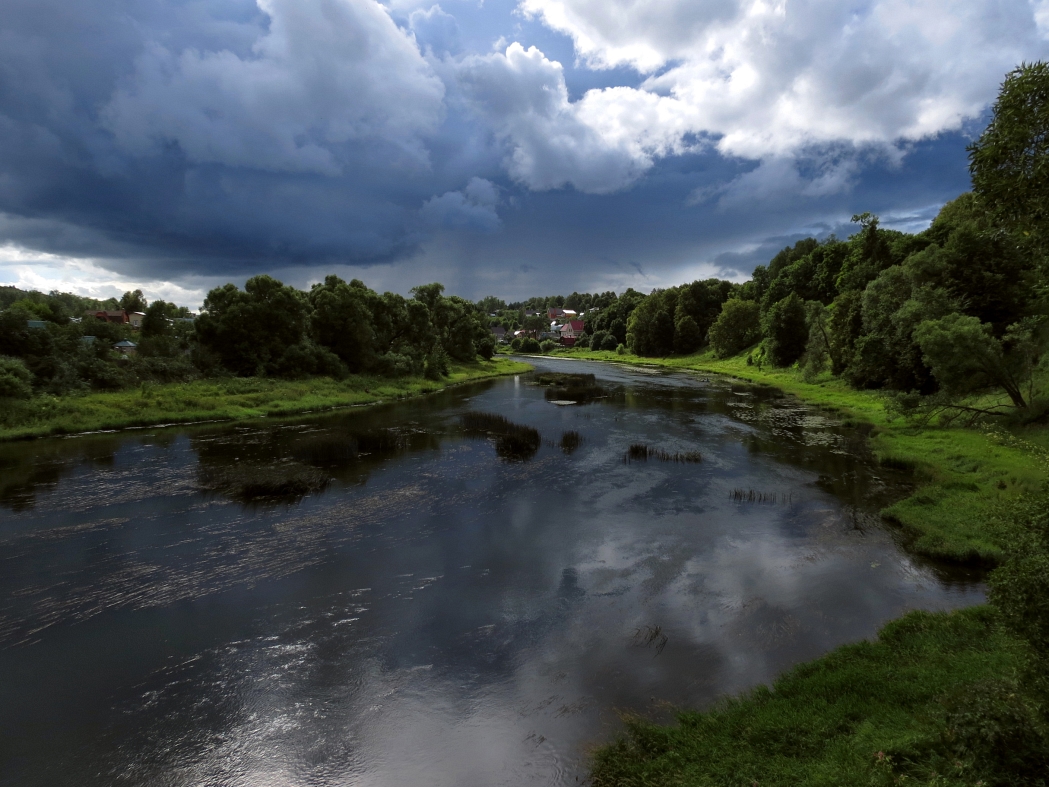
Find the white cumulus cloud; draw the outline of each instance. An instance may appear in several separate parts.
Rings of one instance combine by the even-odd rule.
[[[625,88],[589,94],[563,114],[581,114],[606,143],[633,151],[638,162],[637,150],[660,152],[680,148],[680,133],[710,134],[723,154],[754,159],[788,155],[813,145],[845,143],[857,146],[888,146],[959,128],[965,119],[979,116],[993,100],[1004,74],[1021,62],[1047,56],[1045,0],[1005,3],[998,0],[763,0],[648,0],[521,0],[521,11],[570,36],[581,59],[592,68],[628,66],[648,76],[638,89]],[[647,117],[635,108],[650,106],[650,96],[659,96],[658,112]],[[607,128],[609,118],[631,118]],[[623,143],[623,132],[635,144]]]
[[[549,190],[569,184],[586,193],[609,193],[627,186],[652,166],[654,156],[681,147],[681,133],[685,128],[665,98],[651,93],[624,88],[590,91],[578,102],[570,102],[562,65],[534,47],[526,49],[515,41],[502,52],[467,56],[458,64],[456,77],[467,101],[490,123],[496,134],[507,147],[506,167],[513,178],[535,190]]]

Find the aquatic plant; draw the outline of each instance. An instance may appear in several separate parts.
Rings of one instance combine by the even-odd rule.
[[[660,655],[668,642],[668,636],[662,632],[661,626],[648,626],[646,625],[635,630],[632,640],[636,646],[643,647],[655,647],[655,655]]]
[[[516,424],[497,414],[470,411],[460,416],[460,423],[466,433],[476,436],[494,437],[496,452],[499,457],[511,461],[520,461],[530,459],[538,450],[541,444],[541,435],[535,428]]]
[[[567,454],[571,454],[579,447],[582,442],[582,437],[577,431],[572,430],[563,432],[560,442],[560,446],[563,452]]]
[[[317,468],[290,461],[279,461],[269,464],[260,464],[245,462],[236,462],[229,464],[202,466],[198,469],[198,482],[205,490],[221,493],[242,503],[259,502],[294,502],[311,493],[325,490],[331,481],[331,476]]]
[[[664,450],[654,448],[642,443],[631,444],[623,459],[624,463],[628,464],[632,461],[646,461],[650,459],[669,462],[692,463],[699,463],[703,460],[700,452],[691,451],[687,452],[671,453]]]
[[[609,394],[605,388],[597,384],[595,374],[573,374],[550,372],[545,372],[537,375],[535,379],[538,384],[544,386],[549,386],[545,394],[545,398],[550,401],[573,401],[579,403],[605,397]]]
[[[773,504],[777,502],[790,505],[793,501],[793,493],[762,492],[751,489],[735,488],[730,494],[731,499],[736,502],[766,503]]]

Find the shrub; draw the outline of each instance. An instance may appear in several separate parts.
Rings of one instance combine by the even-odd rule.
[[[520,347],[520,351],[524,353],[538,353],[542,351],[539,343],[536,339],[530,337],[523,340]]]
[[[486,360],[490,360],[494,354],[495,350],[495,342],[493,338],[486,337],[477,341],[477,354]]]
[[[616,347],[616,351],[618,355],[625,355],[627,351],[626,344],[620,344]]]
[[[605,339],[610,335],[607,331],[599,330],[594,333],[589,346],[594,351],[598,351],[602,349],[602,345]]]
[[[19,359],[7,357],[0,357],[0,398],[29,398],[32,393],[32,375],[24,363]]]
[[[443,349],[438,346],[433,350],[425,361],[424,370],[424,378],[432,380],[438,380],[443,376],[447,376],[449,372],[449,363],[448,358]]]
[[[611,334],[607,334],[603,339],[601,343],[600,349],[606,351],[616,351],[620,345],[615,336]]]
[[[1029,644],[1033,653],[1045,660],[1049,651],[1049,590],[1045,579],[1049,572],[1049,497],[1042,494],[1018,500],[1005,525],[1011,534],[1006,561],[989,576],[990,599],[1006,627]]]
[[[540,347],[541,351],[545,353],[553,350],[559,346],[557,343],[552,340],[548,339],[540,343]]]
[[[516,337],[511,341],[510,346],[512,350],[516,351],[520,351],[523,341],[522,337]]]

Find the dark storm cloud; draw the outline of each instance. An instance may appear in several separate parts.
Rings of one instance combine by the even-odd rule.
[[[462,294],[519,296],[538,291],[661,286],[696,275],[745,276],[772,251],[805,234],[848,233],[850,213],[873,210],[900,227],[919,228],[941,203],[966,189],[965,131],[930,136],[924,129],[955,128],[968,106],[986,106],[997,80],[1019,51],[1042,51],[1030,8],[1012,10],[995,26],[952,28],[928,55],[906,25],[891,31],[896,0],[871,0],[856,6],[880,63],[901,53],[899,68],[839,74],[805,48],[833,40],[828,0],[806,0],[804,19],[824,19],[810,30],[787,16],[769,40],[776,52],[736,47],[733,72],[754,78],[766,103],[719,103],[717,112],[700,112],[724,86],[702,60],[701,32],[733,21],[746,43],[749,0],[723,0],[712,17],[674,0],[687,25],[643,14],[635,25],[607,28],[601,3],[584,0],[528,0],[522,17],[514,0],[490,0],[485,5],[391,0],[389,10],[371,0],[86,0],[8,0],[0,5],[0,279],[5,245],[85,259],[140,281],[211,281],[276,270],[300,286],[334,269],[401,292],[420,281],[440,279]],[[999,36],[960,78],[934,60],[952,36]],[[799,76],[782,95],[797,110],[782,130],[762,113],[783,79],[769,63],[789,64]],[[909,107],[926,107],[918,122],[894,99],[897,84]],[[805,115],[811,101],[831,103],[827,116]],[[803,84],[824,85],[823,98],[796,92]],[[979,19],[991,0],[965,0]],[[979,94],[952,79],[993,86]]]
[[[445,127],[444,86],[419,52],[414,40],[373,3],[267,1],[255,3],[193,4],[174,10],[154,3],[5,3],[0,65],[0,210],[11,216],[47,220],[31,225],[9,220],[5,238],[57,253],[84,254],[82,239],[94,235],[108,240],[91,250],[138,274],[156,263],[192,272],[214,272],[217,265],[237,273],[276,263],[370,262],[394,259],[414,247],[426,227],[417,214],[427,199],[465,187],[478,167],[476,157],[454,150],[455,140],[474,141],[454,122]],[[432,161],[431,149],[460,161]]]

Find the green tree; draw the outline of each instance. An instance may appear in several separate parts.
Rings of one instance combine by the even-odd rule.
[[[923,358],[946,393],[961,396],[991,388],[1003,389],[1015,407],[1027,408],[1033,369],[1039,354],[1039,325],[1033,320],[1026,320],[1009,328],[1002,340],[995,337],[991,326],[973,317],[955,313],[939,319],[922,322],[915,331],[915,337],[922,350]]]
[[[836,284],[838,291],[853,290],[861,291],[883,270],[894,263],[891,239],[901,233],[891,234],[879,228],[879,216],[866,212],[852,217],[852,222],[861,224],[861,231],[850,240],[850,251],[843,263]]]
[[[695,352],[703,345],[704,336],[700,328],[692,316],[685,314],[677,319],[674,326],[674,333],[673,344],[675,352],[685,355]]]
[[[141,328],[141,334],[143,338],[166,336],[170,333],[170,325],[168,321],[168,304],[162,300],[153,301],[146,309]]]
[[[674,351],[674,315],[677,304],[677,292],[673,290],[657,290],[644,299],[632,312],[627,324],[627,344],[630,351],[639,356],[666,356]]]
[[[292,352],[291,361],[304,357],[300,350],[292,351],[292,347],[300,344],[306,335],[308,302],[305,295],[267,275],[258,275],[247,280],[243,292],[231,283],[211,290],[204,301],[204,311],[196,321],[197,334],[202,344],[216,354],[227,369],[243,376],[277,374],[282,368],[286,373],[293,368],[279,362],[286,353]]]
[[[604,330],[598,330],[593,335],[590,342],[590,349],[593,351],[599,351],[603,349],[602,345],[604,341],[610,334]],[[615,338],[613,336],[613,341],[618,347],[618,342],[615,342]]]
[[[760,306],[754,301],[735,298],[725,302],[719,316],[710,329],[709,334],[709,341],[717,357],[726,358],[736,354],[757,342],[760,338]]]
[[[862,333],[856,340],[854,353],[846,374],[851,385],[860,388],[887,388],[900,391],[917,391],[929,395],[936,390],[936,382],[922,358],[922,353],[913,335],[914,330],[923,320],[942,317],[957,307],[945,290],[930,285],[917,287],[909,269],[904,266],[890,266],[869,284],[860,297],[862,312]]]
[[[762,331],[766,338],[767,353],[771,362],[777,366],[789,366],[801,358],[808,342],[809,334],[806,318],[805,302],[795,293],[791,294],[771,306],[762,319]]]
[[[968,148],[973,189],[1001,224],[1033,237],[1044,246],[1049,239],[1046,235],[1046,223],[1049,219],[1049,64],[1040,61],[1029,64],[1022,64],[1007,75],[992,110],[992,119],[980,137]]]
[[[125,292],[120,300],[120,308],[129,313],[134,312],[144,312],[148,304],[141,289],[137,289],[133,291]]]
[[[494,313],[499,313],[507,308],[507,304],[501,299],[491,295],[483,298],[476,303],[477,307],[479,311],[486,315]]]
[[[357,279],[348,284],[337,276],[331,275],[325,278],[324,282],[313,285],[308,295],[311,311],[309,324],[312,337],[317,343],[333,352],[346,366],[351,373],[360,373],[368,370],[376,364],[376,339],[369,296],[375,296]]]

